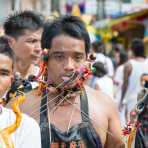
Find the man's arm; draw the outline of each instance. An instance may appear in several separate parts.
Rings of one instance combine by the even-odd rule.
[[[108,129],[109,133],[107,133],[107,137],[105,145],[105,148],[124,148],[125,146],[122,140],[122,131],[121,129],[119,117],[117,108],[113,102],[111,102],[109,106],[110,108],[109,112],[108,125]]]
[[[121,107],[123,103],[123,100],[127,91],[128,86],[129,82],[129,77],[132,71],[132,67],[130,63],[126,63],[124,67],[123,74],[123,82],[121,95],[120,106]]]
[[[111,98],[104,94],[91,88],[85,87],[88,96],[90,117],[91,117],[92,121],[94,121],[93,124],[99,136],[103,146],[105,147],[103,148],[124,148],[124,144],[121,139],[122,133],[119,118],[117,107]]]

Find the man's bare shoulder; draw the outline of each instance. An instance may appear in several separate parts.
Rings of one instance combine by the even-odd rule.
[[[104,115],[104,119],[109,120],[116,114],[117,114],[118,110],[116,105],[114,101],[113,103],[113,99],[109,97],[109,96],[102,92],[91,88],[89,86],[85,86],[86,91],[88,99],[89,105],[90,114],[93,114],[94,116],[103,117]]]
[[[115,141],[113,145],[114,146],[110,146],[111,147],[115,147],[114,144],[122,143],[121,142],[121,129],[119,120],[118,111],[116,106],[112,99],[108,96],[100,91],[96,90],[93,89],[88,86],[85,86],[86,92],[88,97],[89,109],[90,117],[92,120],[93,125],[100,138],[104,147],[106,144],[109,145]],[[108,140],[107,136],[111,136],[111,139],[112,140]],[[114,129],[114,127],[117,127],[117,129]],[[112,134],[113,135],[115,136],[112,137]]]
[[[95,102],[96,104],[94,105],[99,105],[99,106],[104,104],[105,106],[108,105],[114,106],[115,104],[113,101],[113,99],[101,91],[97,90],[94,89],[86,85],[85,84],[85,88],[88,98],[88,100],[92,100],[89,102]]]
[[[98,90],[93,89],[88,86],[85,86],[85,89],[87,94],[89,107],[89,111],[90,117],[92,120],[93,125],[100,138],[103,145],[105,145],[106,142],[107,132],[109,129],[107,128],[111,125],[110,124],[109,122],[113,115],[110,113],[114,113],[114,104],[111,98],[102,92]]]

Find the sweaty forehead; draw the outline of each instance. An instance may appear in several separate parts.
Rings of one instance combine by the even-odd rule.
[[[68,51],[66,50],[70,51],[68,50],[79,52],[84,52],[85,54],[85,44],[83,40],[78,39],[65,35],[61,35],[56,37],[52,40],[51,48],[52,52],[55,51]]]

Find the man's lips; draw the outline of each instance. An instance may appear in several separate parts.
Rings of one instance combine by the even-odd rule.
[[[31,57],[35,59],[38,59],[42,56],[38,55],[32,55]]]
[[[69,76],[63,76],[62,78],[64,82],[63,88],[64,88],[68,89],[69,87],[69,89],[75,87],[76,86],[77,78],[77,73],[74,73]]]
[[[62,75],[62,79],[66,82],[72,80],[74,80],[77,76],[76,72],[71,73],[67,74],[63,76]]]

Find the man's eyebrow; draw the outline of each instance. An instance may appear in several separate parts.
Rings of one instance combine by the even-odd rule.
[[[54,52],[49,52],[49,55],[62,54],[64,54],[64,51],[52,51]],[[85,54],[83,52],[75,51],[74,54],[77,55],[81,55],[81,56]]]
[[[1,67],[0,72],[3,72],[10,73],[10,70],[2,68]]]
[[[58,54],[63,54],[65,52],[61,51],[52,51],[54,52],[49,52],[49,55]]]
[[[75,54],[82,55],[84,55],[84,53],[76,51]]]
[[[65,53],[62,51],[54,51],[51,53]]]
[[[27,40],[39,40],[37,38],[33,37],[29,37],[25,40],[29,41]]]

